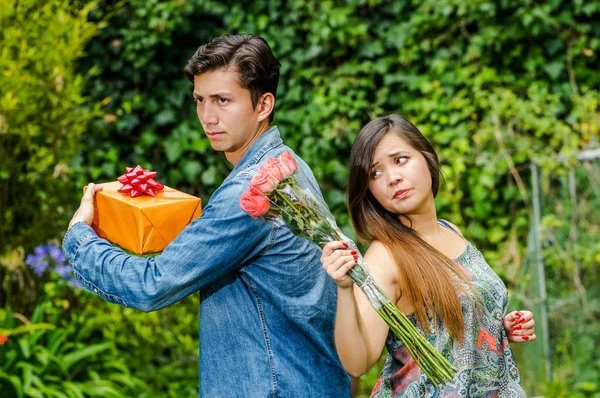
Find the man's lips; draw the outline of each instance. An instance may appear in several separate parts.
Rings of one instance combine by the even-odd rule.
[[[225,132],[221,131],[217,131],[215,132],[205,132],[208,137],[216,137],[225,134]]]
[[[402,189],[395,192],[393,199],[404,199],[410,193],[412,189]]]

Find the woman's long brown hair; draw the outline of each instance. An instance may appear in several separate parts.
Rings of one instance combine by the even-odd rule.
[[[434,325],[438,325],[440,321],[444,323],[452,338],[461,342],[464,338],[464,321],[459,295],[474,290],[467,277],[457,264],[427,243],[410,227],[401,222],[399,215],[384,209],[369,190],[370,173],[376,147],[386,134],[396,134],[422,154],[425,158],[431,175],[433,196],[438,195],[440,167],[437,155],[433,147],[415,126],[400,116],[393,114],[374,119],[361,129],[351,149],[348,191],[348,202],[352,223],[359,239],[364,242],[371,242],[375,240],[381,242],[392,255],[398,269],[403,288],[402,294],[406,294],[413,306],[417,321],[421,328],[428,334],[428,317],[432,318]],[[473,293],[466,296],[473,298]]]

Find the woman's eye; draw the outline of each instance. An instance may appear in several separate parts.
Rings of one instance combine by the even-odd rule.
[[[371,178],[375,178],[381,175],[382,173],[382,171],[380,170],[373,170],[371,173]]]
[[[396,159],[396,163],[399,164],[403,164],[407,162],[408,158],[405,156],[401,156],[397,158]]]

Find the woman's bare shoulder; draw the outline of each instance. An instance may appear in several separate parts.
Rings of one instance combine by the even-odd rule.
[[[463,236],[461,229],[454,224],[446,220],[441,220],[443,221],[449,225],[452,228],[459,234],[462,236]]]
[[[397,266],[392,254],[384,244],[378,241],[374,241],[367,250],[364,257],[365,261],[368,265],[371,272],[376,272],[388,276],[397,276]]]

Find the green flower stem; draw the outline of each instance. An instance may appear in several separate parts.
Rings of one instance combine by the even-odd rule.
[[[431,365],[430,367],[438,370],[451,380],[455,370],[435,348],[420,334],[416,330],[405,315],[398,311],[401,316],[397,318],[396,311],[396,307],[391,304],[385,304],[385,310],[381,312],[386,312],[386,316],[389,316],[391,321],[396,322],[401,325],[402,323],[409,324],[413,327],[407,330],[412,333],[405,335],[421,347],[420,356],[424,358],[431,358],[437,360],[440,366]]]
[[[274,190],[273,192],[275,193],[287,203],[291,208],[295,210],[294,214],[299,216],[303,218],[304,221],[307,225],[310,224],[309,220],[304,217],[301,212],[297,211],[297,209],[294,204],[287,196],[287,195],[279,190]]]
[[[410,329],[404,325],[404,327],[393,321],[393,316],[388,316],[387,310],[380,310],[382,311],[377,311],[382,318],[390,327],[392,331],[401,341],[422,371],[423,371],[435,386],[437,389],[438,385],[438,381],[440,378],[441,368],[433,363],[430,365],[434,374],[431,374],[423,362],[430,362],[431,358],[426,355],[418,354],[420,348],[424,348],[416,338],[410,334]],[[443,378],[439,381],[443,382]],[[412,348],[414,345],[415,349]]]
[[[378,300],[382,305],[382,309],[376,310],[389,327],[392,332],[398,337],[407,349],[417,364],[432,382],[436,387],[440,384],[453,379],[455,370],[448,362],[416,329],[407,317],[393,305],[381,290],[375,284],[373,287],[382,297]],[[367,271],[359,264],[352,269],[349,275],[358,286],[363,286],[366,279]]]

